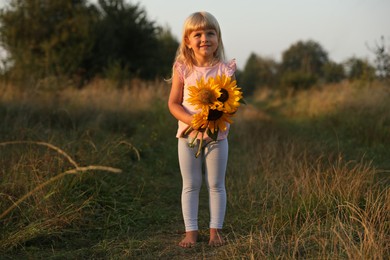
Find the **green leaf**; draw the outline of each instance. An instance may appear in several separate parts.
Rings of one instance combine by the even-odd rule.
[[[207,128],[207,133],[210,138],[215,141],[217,140],[218,136],[219,129],[214,130],[214,132],[213,134],[209,128]]]
[[[247,103],[244,98],[243,98],[239,100],[239,103],[244,104],[246,105]]]

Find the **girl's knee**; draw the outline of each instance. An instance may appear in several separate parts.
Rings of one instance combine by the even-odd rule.
[[[209,184],[208,186],[208,190],[211,192],[215,192],[219,193],[224,192],[226,191],[224,183],[217,183],[213,184]]]
[[[201,184],[197,183],[186,183],[188,184],[183,184],[183,192],[199,192],[201,188]]]

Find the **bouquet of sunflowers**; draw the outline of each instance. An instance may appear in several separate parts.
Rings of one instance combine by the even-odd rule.
[[[185,131],[184,136],[186,136],[195,129],[197,132],[194,138],[189,143],[190,147],[195,147],[194,143],[200,133],[201,134],[200,143],[197,153],[195,154],[196,158],[200,155],[202,147],[204,134],[206,132],[209,137],[214,141],[217,140],[219,131],[227,131],[227,123],[232,124],[232,118],[240,105],[240,103],[245,103],[243,99],[243,95],[240,88],[237,87],[236,80],[232,80],[232,78],[225,75],[222,76],[210,77],[206,83],[204,78],[198,81],[196,86],[191,86],[188,88],[189,92],[189,98],[186,100],[200,112],[193,116],[192,127],[190,127]]]

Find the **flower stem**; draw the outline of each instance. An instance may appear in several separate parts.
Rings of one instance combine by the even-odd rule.
[[[182,135],[184,137],[188,136],[193,130],[194,130],[192,126],[188,126]]]
[[[191,141],[191,142],[188,143],[189,147],[193,148],[195,146],[194,143],[197,138],[197,137],[199,133],[199,132],[198,130],[195,136]]]
[[[204,133],[205,132],[202,132],[199,146],[196,154],[195,155],[196,158],[198,158],[198,157],[201,153],[203,143]]]

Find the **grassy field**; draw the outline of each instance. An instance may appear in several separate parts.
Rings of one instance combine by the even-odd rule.
[[[0,259],[274,259],[389,259],[390,252],[390,87],[379,84],[345,83],[294,93],[281,93],[268,89],[259,90],[237,114],[229,138],[230,149],[227,176],[228,205],[224,231],[229,244],[219,248],[208,247],[208,204],[206,187],[202,190],[200,206],[200,241],[194,249],[183,249],[177,246],[184,232],[180,206],[181,178],[178,167],[175,133],[177,124],[168,111],[166,104],[169,87],[167,83],[132,82],[120,90],[113,83],[101,80],[92,83],[82,90],[68,89],[53,91],[36,90],[22,91],[4,83],[0,88]]]

